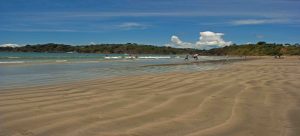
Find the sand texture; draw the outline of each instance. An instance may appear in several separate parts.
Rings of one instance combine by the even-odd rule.
[[[187,73],[174,73],[113,78],[93,81],[49,86],[29,87],[0,91],[0,136],[286,136],[300,136],[300,60],[296,58],[275,59],[269,58],[239,62],[227,65],[218,70]]]

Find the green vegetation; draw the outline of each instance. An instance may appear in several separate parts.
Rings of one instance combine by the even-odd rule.
[[[209,50],[210,55],[211,54],[218,55],[230,55],[249,56],[260,56],[267,55],[272,56],[291,55],[300,55],[300,45],[298,44],[292,45],[288,44],[282,45],[284,44],[280,44],[261,42],[256,43],[258,44],[237,45],[234,45],[221,48],[217,48]]]
[[[268,55],[276,56],[287,55],[300,55],[300,44],[289,45],[291,44],[280,44],[261,42],[256,43],[258,44],[234,45],[221,48],[217,48],[208,50],[186,49],[173,48],[169,47],[161,47],[149,45],[141,45],[133,43],[121,44],[109,44],[87,45],[75,46],[60,44],[53,44],[55,43],[32,45],[28,45],[21,47],[14,47],[16,48],[8,47],[0,47],[0,52],[60,52],[67,52],[90,53],[95,53],[114,54],[112,53],[119,54],[125,54],[123,53],[132,54],[192,54],[197,53],[201,55],[227,55],[252,56],[257,55],[255,56]]]
[[[16,48],[8,47],[0,47],[0,51],[11,52],[68,52],[89,53],[94,53],[115,54],[126,54],[124,53],[131,54],[191,54],[205,52],[200,50],[194,49],[180,49],[168,47],[161,47],[149,45],[139,45],[134,43],[120,44],[109,44],[89,45],[75,46],[60,44],[56,44],[51,43],[47,44],[29,45],[28,45],[21,47],[14,47]]]

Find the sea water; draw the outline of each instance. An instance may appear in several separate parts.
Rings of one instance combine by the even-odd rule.
[[[208,70],[217,69],[223,65],[220,63],[211,63],[188,65],[163,65],[166,64],[178,64],[188,62],[184,60],[185,55],[151,55],[147,54],[135,56],[136,55],[120,54],[101,54],[69,53],[22,53],[0,52],[0,89],[38,85],[43,85],[61,83],[84,80],[87,79],[94,79],[111,77],[135,75],[152,74],[172,72],[187,72]],[[199,56],[199,61],[219,60],[226,59],[237,59],[233,58],[210,56]],[[196,61],[191,59],[188,61]]]

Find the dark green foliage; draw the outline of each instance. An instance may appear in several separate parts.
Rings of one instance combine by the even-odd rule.
[[[141,45],[133,43],[119,44],[109,44],[87,45],[75,46],[60,44],[53,44],[55,43],[32,45],[28,45],[21,47],[14,47],[16,48],[8,47],[0,47],[0,51],[5,52],[68,52],[89,53],[93,53],[116,54],[126,54],[124,53],[131,54],[192,54],[197,53],[201,55],[236,55],[243,56],[245,55],[250,56],[257,55],[255,56],[266,55],[278,56],[285,55],[300,55],[300,44],[289,45],[285,44],[286,45],[280,44],[261,42],[256,43],[258,44],[234,45],[221,48],[216,48],[209,50],[185,49],[174,48],[168,47],[163,47],[148,45]]]
[[[195,49],[180,49],[168,47],[161,47],[149,45],[139,45],[134,43],[118,44],[109,44],[87,45],[73,46],[69,45],[57,44],[50,43],[48,44],[28,45],[21,47],[14,47],[16,48],[8,47],[0,47],[0,51],[11,52],[68,52],[89,53],[94,53],[115,54],[126,54],[124,53],[131,54],[192,54],[196,53],[200,54],[204,54],[206,51],[199,50]]]
[[[75,49],[75,47],[73,46],[61,44],[48,43],[50,44],[42,44],[32,45],[28,45],[21,47],[11,48],[8,50],[2,50],[2,48],[0,48],[0,51],[6,51],[23,52],[65,52],[74,51]]]
[[[294,45],[286,45],[285,43],[285,46],[281,44],[269,43],[263,42],[259,42],[256,44],[238,45],[234,45],[221,48],[217,48],[209,50],[209,53],[215,55],[228,55],[253,56],[257,56],[268,55],[272,56],[291,55],[300,55],[300,46],[296,44]]]

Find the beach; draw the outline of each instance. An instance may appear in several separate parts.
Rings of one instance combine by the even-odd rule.
[[[9,88],[0,91],[0,136],[300,136],[300,60],[296,57],[286,57],[282,59],[275,59],[271,57],[264,57],[259,59],[235,62],[216,69],[201,71],[160,73],[136,75],[98,79],[77,81],[59,84]]]

